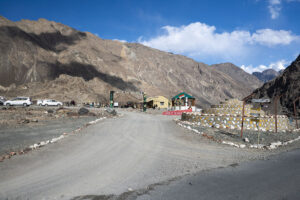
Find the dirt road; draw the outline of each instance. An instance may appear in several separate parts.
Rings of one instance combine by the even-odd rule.
[[[300,194],[299,186],[300,180],[300,149],[269,157],[267,160],[258,160],[253,162],[243,163],[240,165],[234,165],[230,167],[203,172],[197,173],[191,176],[187,176],[179,180],[174,181],[169,184],[163,185],[159,185],[150,191],[143,191],[144,194],[140,195],[136,193],[130,195],[135,197],[138,200],[152,200],[156,199],[171,200],[177,199],[200,200],[222,200],[243,199],[260,200],[264,199],[269,200],[281,200],[285,199],[290,200],[299,200]]]
[[[175,124],[170,117],[165,116],[125,112],[123,117],[114,119],[108,119],[84,129],[79,135],[69,137],[59,142],[21,156],[16,156],[0,164],[0,199],[70,199],[75,196],[84,195],[119,194],[132,189],[144,188],[151,184],[176,178],[188,174],[197,172],[201,170],[221,167],[264,156],[264,152],[246,149],[238,149],[214,143],[204,138],[186,131]]]

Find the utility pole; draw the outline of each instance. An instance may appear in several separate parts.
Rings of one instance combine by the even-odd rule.
[[[241,128],[241,139],[243,136],[243,132],[244,118],[245,117],[244,114],[246,101],[254,95],[254,93],[251,94],[243,99],[242,101],[243,101],[242,115]]]
[[[296,98],[293,102],[294,110],[294,115],[296,123],[296,128],[298,129],[297,115],[296,102],[296,101],[300,99],[300,97]]]
[[[280,99],[283,95],[282,93],[280,96],[276,96],[274,101],[274,105],[275,109],[274,107],[275,111],[275,133],[277,133],[277,103],[278,99]]]

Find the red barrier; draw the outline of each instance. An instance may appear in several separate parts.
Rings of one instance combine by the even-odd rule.
[[[166,111],[161,114],[165,115],[180,115],[184,112],[192,112],[192,109],[187,109],[189,110],[180,110],[170,111]]]

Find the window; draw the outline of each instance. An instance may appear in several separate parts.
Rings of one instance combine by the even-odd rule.
[[[164,104],[164,102],[160,102],[160,105],[163,106]]]

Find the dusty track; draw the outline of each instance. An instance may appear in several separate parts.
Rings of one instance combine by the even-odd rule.
[[[0,163],[0,199],[6,198],[11,199],[69,199],[75,196],[93,194],[119,194],[131,188],[136,189],[146,187],[147,185],[207,169],[216,168],[251,159],[259,158],[263,155],[254,150],[244,149],[237,149],[214,143],[197,135],[192,134],[177,126],[169,117],[156,115],[126,112],[122,118],[110,119],[84,129],[79,135],[69,137],[60,142],[22,156],[17,156],[10,160]]]

